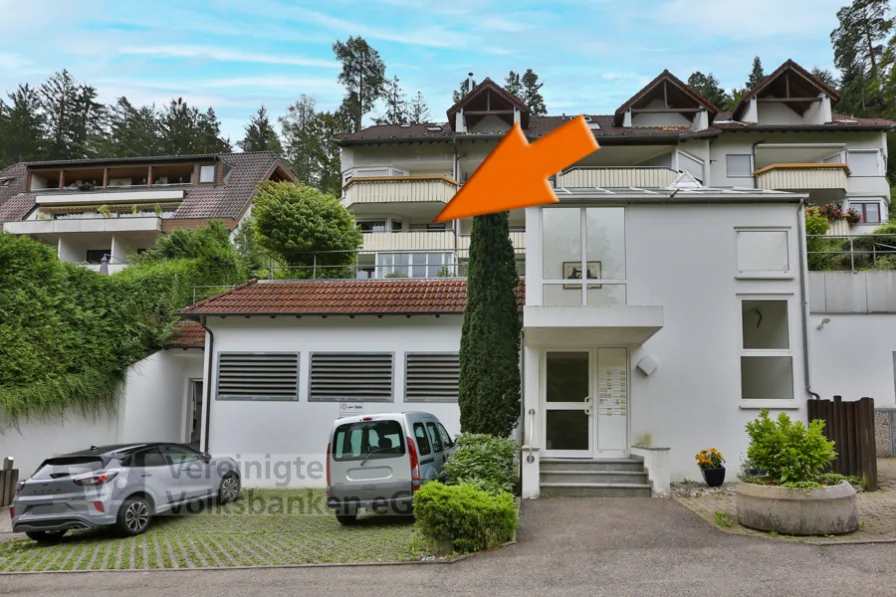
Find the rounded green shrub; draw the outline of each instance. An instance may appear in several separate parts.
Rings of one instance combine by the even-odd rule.
[[[518,513],[513,496],[508,492],[493,493],[481,490],[470,484],[444,485],[435,481],[423,485],[415,495],[413,503],[417,531],[430,543],[450,541],[458,553],[472,552],[497,547],[512,539],[519,523]]]
[[[752,466],[767,471],[767,480],[775,484],[799,487],[825,485],[824,471],[836,457],[835,443],[827,439],[823,433],[825,424],[823,420],[818,419],[811,421],[807,428],[801,421],[793,422],[786,413],[780,413],[776,421],[771,419],[767,409],[762,409],[759,418],[747,424],[746,429],[751,441],[747,451],[747,457]]]
[[[458,439],[453,453],[444,466],[449,484],[472,484],[483,490],[495,493],[502,491],[513,492],[516,484],[516,476],[515,458],[517,447],[514,441],[485,434],[462,434]]]

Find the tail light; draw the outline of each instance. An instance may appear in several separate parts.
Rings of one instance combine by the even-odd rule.
[[[331,473],[330,454],[331,444],[328,443],[325,457],[326,463],[326,476],[327,494],[328,498],[330,493],[331,479]]]
[[[419,461],[416,446],[411,437],[407,437],[408,451],[410,460],[411,476],[412,481],[420,481],[420,474]],[[414,486],[415,491],[419,488],[419,484]]]
[[[112,473],[92,474],[73,479],[74,483],[80,486],[100,486],[110,481],[116,477],[118,473],[116,472],[110,472]]]
[[[101,513],[105,513],[104,505],[102,502],[98,501],[94,501],[93,503],[94,507],[97,511]]]

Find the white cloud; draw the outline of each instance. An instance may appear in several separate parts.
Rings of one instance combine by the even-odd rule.
[[[296,57],[288,55],[282,55],[237,51],[224,48],[207,46],[173,45],[161,45],[157,46],[134,46],[124,47],[119,50],[120,54],[142,55],[158,57],[189,58],[203,58],[226,62],[244,62],[332,68],[339,68],[339,63],[335,61]]]

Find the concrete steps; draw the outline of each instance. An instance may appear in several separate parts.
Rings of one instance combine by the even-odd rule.
[[[545,458],[540,461],[540,492],[542,496],[593,497],[651,497],[651,486],[642,459],[636,457],[596,460]]]

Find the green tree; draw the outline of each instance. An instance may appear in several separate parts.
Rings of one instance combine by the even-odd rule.
[[[407,124],[410,120],[408,104],[404,93],[399,85],[398,76],[394,76],[385,86],[385,96],[386,112],[382,117],[375,120],[376,124],[387,124],[396,125]]]
[[[96,101],[96,89],[76,82],[67,69],[56,73],[40,86],[38,93],[45,126],[46,146],[46,159],[76,159],[96,156],[96,145],[102,135],[102,124],[104,117],[104,107]]]
[[[209,107],[207,111],[200,115],[198,123],[199,125],[199,135],[198,140],[197,153],[230,153],[232,149],[229,139],[221,138],[220,123],[213,108]]]
[[[523,91],[523,86],[521,81],[520,74],[511,70],[505,80],[505,84],[504,89],[513,95],[519,97],[521,100],[524,96]]]
[[[751,90],[759,84],[763,80],[765,76],[760,58],[757,55],[753,60],[751,72],[745,86],[746,90]]]
[[[204,114],[195,107],[190,105],[181,98],[171,100],[159,116],[159,127],[161,135],[163,153],[174,155],[181,155],[203,153],[230,152],[230,142],[220,137],[220,124],[213,109],[209,108]]]
[[[829,86],[835,89],[839,87],[839,82],[834,74],[830,71],[816,66],[811,69],[811,73],[816,77]]]
[[[280,140],[269,119],[266,108],[263,104],[252,117],[244,129],[245,133],[243,139],[237,142],[237,146],[244,151],[272,151],[282,155],[283,149]]]
[[[472,89],[476,87],[476,83],[473,79],[473,73],[469,73],[468,77],[462,80],[459,85],[458,89],[453,92],[453,103],[456,103],[472,91]]]
[[[338,41],[334,43],[333,50],[336,57],[342,64],[342,71],[339,76],[339,82],[346,88],[347,98],[352,98],[345,106],[349,111],[355,126],[355,130],[361,130],[363,116],[372,110],[376,101],[385,95],[385,65],[377,51],[373,48],[361,37],[354,37],[350,36],[345,43]]]
[[[838,27],[832,31],[830,36],[834,49],[834,63],[841,73],[841,93],[844,97],[843,105],[862,115],[878,115],[884,108],[884,99],[881,93],[881,78],[880,68],[885,49],[883,41],[892,34],[893,22],[889,15],[891,9],[889,0],[853,0],[850,4],[837,11]]]
[[[422,92],[418,91],[416,97],[411,100],[408,108],[409,122],[413,124],[420,124],[429,122],[431,118],[430,110]]]
[[[255,227],[255,220],[251,215],[243,218],[236,230],[233,237],[234,248],[241,261],[244,270],[250,278],[262,277],[265,273],[264,268],[269,265],[267,256],[256,240]]]
[[[284,157],[300,181],[306,184],[312,184],[317,177],[314,159],[314,153],[319,142],[317,124],[316,104],[314,98],[303,94],[296,102],[288,106],[286,114],[279,119],[284,143]]]
[[[547,111],[543,97],[540,91],[544,84],[538,82],[538,75],[531,69],[527,69],[522,77],[523,95],[522,99],[528,107],[530,114],[537,115],[546,115]]]
[[[40,108],[40,101],[37,91],[26,83],[8,94],[9,104],[0,99],[0,168],[22,161],[30,161],[40,159],[43,155],[43,118]]]
[[[519,365],[521,320],[515,292],[519,280],[515,266],[514,253],[509,234],[509,216],[507,212],[474,217],[471,239],[469,268],[467,283],[467,302],[465,307],[460,350],[459,405],[461,413],[461,430],[465,433],[485,433],[501,437],[508,437],[519,419],[521,386]]]
[[[728,111],[733,111],[745,94],[749,91],[745,88],[735,88],[731,90],[731,94],[726,97],[726,103],[722,106],[718,106],[718,107]]]
[[[321,112],[316,115],[314,122],[314,138],[315,142],[312,147],[312,155],[315,172],[315,181],[319,189],[326,193],[336,196],[340,196],[343,182],[341,170],[341,155],[338,147],[330,141],[337,135],[347,132],[351,129],[351,121],[349,115],[344,111],[338,110],[334,112]]]
[[[295,268],[293,277],[301,278],[320,277],[351,277],[351,272],[347,267],[355,262],[354,251],[361,247],[363,239],[351,213],[341,205],[337,198],[307,185],[298,185],[288,182],[265,182],[259,189],[254,204],[253,213],[256,238],[261,247],[281,262]]]
[[[158,155],[162,152],[162,142],[157,114],[154,106],[135,107],[126,97],[119,97],[115,105],[109,108],[109,134],[106,144],[105,154],[111,157],[134,157]]]
[[[716,107],[723,107],[727,105],[729,99],[717,80],[712,73],[705,75],[701,72],[697,71],[688,78],[688,86],[701,95]]]

